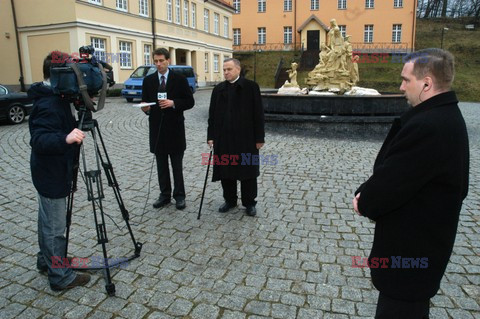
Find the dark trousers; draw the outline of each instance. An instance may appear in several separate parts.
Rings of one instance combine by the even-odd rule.
[[[256,202],[255,199],[257,196],[257,182],[256,178],[240,181],[241,185],[241,193],[242,205],[246,207],[249,206],[255,206]],[[233,205],[236,205],[238,197],[237,194],[237,180],[222,179],[221,181],[223,192],[223,196],[225,201]]]
[[[412,302],[393,299],[384,295],[385,294],[380,293],[378,299],[376,312],[375,319],[406,319],[404,318],[413,319],[429,319],[429,306],[430,300]]]
[[[171,184],[169,167],[168,162],[168,157],[170,157],[171,166],[172,166],[174,185],[173,193],[173,197],[176,201],[185,199],[185,192],[183,176],[183,153],[179,153],[175,154],[156,154],[158,177],[160,192],[160,199],[170,199],[172,195],[172,191]]]

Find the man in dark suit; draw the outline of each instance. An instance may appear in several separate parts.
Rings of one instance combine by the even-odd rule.
[[[218,211],[224,213],[237,206],[237,180],[241,181],[241,195],[242,203],[246,208],[247,215],[256,216],[257,178],[259,174],[259,150],[264,146],[264,112],[259,87],[255,82],[246,79],[240,75],[241,67],[240,62],[236,59],[225,59],[223,66],[225,81],[217,85],[212,93],[209,112],[207,140],[210,147],[214,146],[214,153],[216,158],[226,159],[222,165],[213,165],[213,181],[221,180],[225,202]]]
[[[458,105],[458,101],[451,87],[454,76],[454,60],[451,54],[440,49],[426,49],[408,55],[401,74],[403,80],[400,89],[412,107],[399,119],[395,121],[376,159],[372,176],[357,189],[353,203],[354,211],[376,222],[373,245],[369,259],[373,284],[380,291],[375,318],[408,318],[412,319],[429,318],[429,301],[437,292],[453,248],[462,203],[468,192],[469,172],[469,146],[466,126]]]
[[[184,119],[183,111],[193,108],[195,102],[187,80],[184,76],[168,69],[170,62],[170,52],[164,48],[158,48],[153,52],[154,62],[158,71],[146,77],[143,82],[142,97],[142,102],[155,102],[157,105],[142,107],[142,110],[149,115],[149,131],[150,151],[156,155],[160,196],[153,204],[153,208],[160,208],[170,203],[172,192],[168,162],[168,158],[170,157],[174,180],[173,197],[176,202],[176,209],[182,209],[186,208],[183,174],[183,157],[186,146]]]

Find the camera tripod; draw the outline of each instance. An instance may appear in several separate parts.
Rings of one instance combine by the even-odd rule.
[[[109,296],[115,296],[115,287],[111,279],[110,268],[121,265],[140,256],[142,247],[142,243],[136,241],[129,222],[130,217],[128,212],[124,205],[120,192],[119,186],[116,179],[97,121],[92,118],[92,113],[84,105],[79,107],[78,116],[78,129],[86,132],[90,132],[93,140],[96,166],[93,170],[88,170],[83,143],[77,148],[75,156],[73,175],[72,188],[67,201],[67,220],[66,243],[65,256],[67,256],[68,248],[68,244],[72,215],[74,194],[77,189],[77,181],[80,162],[80,156],[83,160],[83,169],[84,179],[87,190],[87,200],[91,201],[94,218],[97,237],[97,243],[102,246],[103,260],[98,267],[95,266],[76,268],[78,270],[103,270],[106,283],[105,287]],[[118,205],[134,246],[134,253],[131,257],[119,258],[110,263],[107,254],[106,244],[109,242],[107,235],[104,211],[102,201],[105,198],[102,184],[100,163],[104,170],[109,186],[112,187]],[[97,134],[101,145],[101,149],[97,140]]]

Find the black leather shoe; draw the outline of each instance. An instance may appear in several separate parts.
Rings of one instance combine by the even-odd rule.
[[[81,274],[77,273],[75,278],[70,284],[65,287],[55,286],[57,285],[51,285],[51,289],[54,291],[60,291],[69,289],[80,286],[85,286],[90,280],[90,275],[88,274]]]
[[[183,210],[186,206],[185,200],[181,199],[183,200],[177,200],[176,203],[176,209]]]
[[[161,198],[157,199],[153,204],[153,207],[156,208],[160,208],[165,206],[171,202],[171,200],[166,198],[162,199],[163,198]]]
[[[227,202],[226,202],[221,206],[220,206],[218,211],[222,213],[226,213],[227,212],[231,209],[235,207],[237,205],[233,205]]]
[[[256,210],[255,206],[247,206],[246,209],[246,214],[249,216],[256,216]]]

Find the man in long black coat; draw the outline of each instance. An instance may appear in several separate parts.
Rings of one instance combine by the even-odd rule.
[[[195,102],[187,80],[184,76],[168,69],[170,61],[169,51],[163,48],[154,50],[154,62],[158,71],[144,78],[142,92],[142,102],[156,102],[158,104],[141,108],[149,115],[149,131],[150,151],[156,155],[160,195],[158,199],[154,202],[153,207],[160,208],[170,203],[172,192],[168,162],[170,156],[174,182],[173,196],[176,202],[176,209],[185,209],[185,192],[183,176],[183,157],[186,146],[184,119],[183,111],[193,108]]]
[[[246,213],[250,216],[256,216],[257,178],[259,174],[259,150],[264,146],[264,113],[259,86],[254,82],[240,76],[241,66],[237,59],[225,59],[223,66],[225,81],[217,85],[212,93],[209,112],[207,140],[209,145],[214,148],[214,158],[220,161],[214,161],[213,174],[213,181],[221,180],[225,202],[219,209],[223,214],[237,205],[237,180],[241,181],[241,193],[242,203],[246,208]]]
[[[462,202],[468,193],[469,167],[469,147],[466,126],[457,104],[457,98],[451,87],[454,75],[454,63],[452,54],[439,49],[425,49],[408,56],[401,75],[403,80],[400,88],[412,107],[400,119],[395,121],[375,161],[373,175],[357,189],[353,204],[356,212],[376,222],[374,240],[369,262],[373,284],[380,292],[377,307],[376,318],[428,318],[430,298],[436,294],[453,248]]]

